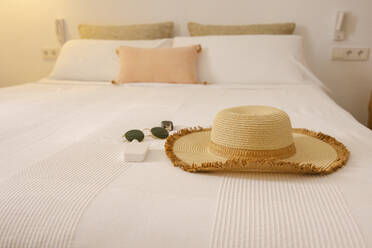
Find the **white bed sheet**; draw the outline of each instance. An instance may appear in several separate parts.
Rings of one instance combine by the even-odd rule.
[[[285,110],[291,118],[293,127],[301,127],[323,132],[335,137],[346,145],[351,152],[350,160],[346,166],[335,173],[321,179],[338,187],[368,247],[372,245],[372,189],[372,133],[331,100],[321,88],[311,84],[293,85],[196,85],[146,84],[114,86],[104,82],[96,83],[52,81],[45,80],[41,82],[0,89],[0,187],[2,182],[22,169],[94,134],[99,134],[95,142],[124,148],[121,138],[122,133],[129,129],[158,126],[161,120],[171,120],[178,126],[210,126],[216,113],[223,108],[240,105],[271,105]],[[164,142],[147,140],[152,146],[146,162],[133,164],[92,202],[80,221],[74,240],[73,247],[190,247],[208,247],[216,212],[216,204],[221,177],[204,174],[192,174],[173,167],[166,157],[162,147]]]

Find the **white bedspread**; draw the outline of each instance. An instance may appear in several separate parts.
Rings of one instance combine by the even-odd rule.
[[[223,108],[240,105],[271,105],[285,110],[291,118],[293,126],[321,131],[335,137],[346,145],[351,152],[350,160],[346,166],[332,175],[320,177],[268,174],[191,174],[174,167],[167,159],[162,148],[164,141],[146,140],[152,144],[146,161],[142,163],[126,163],[124,171],[88,204],[77,224],[72,243],[72,247],[291,247],[372,247],[372,179],[372,133],[332,101],[319,87],[311,85],[253,85],[249,86],[197,85],[165,85],[161,84],[117,86],[101,83],[61,82],[44,82],[0,89],[0,188],[14,175],[43,161],[49,161],[65,150],[88,142],[87,149],[106,147],[105,153],[120,162],[124,145],[120,136],[129,129],[158,126],[161,120],[172,120],[177,127],[210,126],[216,113]]]

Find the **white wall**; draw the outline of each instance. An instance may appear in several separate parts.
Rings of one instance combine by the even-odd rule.
[[[81,23],[102,24],[121,24],[144,23],[173,20],[176,24],[176,35],[187,35],[186,25],[187,21],[195,21],[203,23],[230,24],[263,23],[293,21],[297,23],[296,33],[304,35],[309,63],[318,77],[334,92],[333,97],[340,105],[350,112],[362,123],[366,123],[369,94],[372,89],[372,59],[367,62],[336,62],[330,60],[330,52],[333,45],[372,47],[372,0],[229,0],[117,0],[0,0],[0,86],[15,84],[32,81],[48,75],[53,65],[52,61],[44,61],[41,57],[40,48],[47,46],[56,46],[57,42],[54,31],[54,19],[60,17],[65,18],[68,26],[68,38],[77,38],[77,24]],[[344,10],[350,13],[346,19],[347,40],[342,42],[332,42],[332,35],[335,23],[336,10]]]

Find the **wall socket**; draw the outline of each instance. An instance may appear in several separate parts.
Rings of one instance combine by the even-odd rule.
[[[332,58],[333,60],[346,61],[367,61],[369,58],[370,48],[354,48],[338,47],[334,47],[332,50]]]
[[[56,48],[49,47],[45,47],[41,49],[43,59],[50,60],[54,60],[58,57],[59,51],[61,49],[54,47]]]

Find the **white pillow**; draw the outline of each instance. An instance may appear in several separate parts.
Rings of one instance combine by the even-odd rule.
[[[62,80],[93,81],[107,81],[116,80],[119,74],[120,61],[116,53],[116,49],[123,45],[129,46],[149,48],[164,47],[172,47],[172,39],[126,41],[102,40],[93,40],[84,39],[80,40],[72,40],[67,42],[63,47],[56,63],[50,77],[51,79]]]
[[[174,47],[186,46],[194,44],[200,44],[203,50],[200,55],[199,64],[199,80],[217,84],[230,83],[300,83],[304,81],[304,76],[298,66],[298,62],[303,63],[304,61],[302,38],[296,35],[228,35],[224,36],[177,37],[175,37],[173,44]]]

